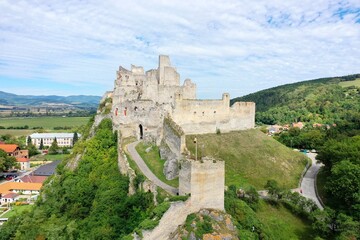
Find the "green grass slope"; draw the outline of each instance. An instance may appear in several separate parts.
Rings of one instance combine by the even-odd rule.
[[[352,87],[350,86],[360,87],[360,78],[355,79],[357,80],[349,81],[344,81],[339,83],[340,86],[345,87]]]
[[[280,186],[287,188],[296,188],[301,174],[306,164],[307,159],[303,154],[293,151],[255,128],[250,130],[242,131],[218,134],[213,134],[197,135],[198,145],[198,156],[211,156],[225,161],[225,182],[228,187],[233,184],[242,187],[252,185],[259,189],[263,189],[268,179],[273,179],[279,182]],[[192,154],[195,155],[195,144],[193,143],[194,135],[190,135],[186,137],[186,143],[187,147]]]
[[[142,158],[151,171],[162,181],[167,184],[174,187],[178,187],[179,185],[178,178],[171,180],[167,180],[163,172],[164,166],[164,165],[166,161],[160,158],[159,149],[156,145],[147,144],[142,142],[136,146],[136,149],[139,154]],[[152,148],[147,152],[145,150],[150,147]]]

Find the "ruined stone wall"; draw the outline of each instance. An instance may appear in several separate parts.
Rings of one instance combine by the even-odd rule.
[[[180,84],[180,76],[178,72],[177,74],[176,68],[171,66],[171,64],[169,56],[161,55],[159,57],[159,65],[158,70],[159,84],[162,85],[179,86]]]
[[[180,162],[179,181],[179,195],[186,195],[191,193],[191,161],[186,160]]]
[[[212,208],[222,210],[224,210],[224,197],[225,175],[225,168],[224,161],[217,161],[210,159],[204,158],[200,161],[188,160],[181,162],[181,168],[179,174],[179,194],[182,195],[191,194],[191,205],[197,208]]]
[[[185,135],[181,128],[171,119],[167,117],[164,121],[163,132],[163,138],[165,142],[172,152],[178,157],[180,157],[185,148]]]
[[[246,102],[242,102],[238,104],[234,104],[231,108],[229,105],[230,98],[228,94],[223,94],[223,98],[219,100],[206,100],[184,99],[181,94],[176,96],[175,107],[172,116],[175,122],[180,125],[186,134],[196,134],[215,133],[218,128],[222,132],[227,132],[235,130],[240,130],[252,128],[254,127],[255,119],[255,103]]]
[[[117,73],[113,94],[112,114],[115,128],[121,131],[124,136],[137,136],[139,139],[139,125],[143,126],[146,130],[149,136],[154,136],[158,139],[163,138],[163,119],[168,113],[173,119],[183,130],[187,134],[194,134],[215,133],[218,129],[223,132],[253,128],[255,121],[255,103],[236,103],[230,108],[230,98],[229,94],[223,94],[222,99],[216,100],[200,100],[196,99],[196,85],[190,79],[186,79],[181,87],[180,84],[180,76],[177,72],[175,67],[172,67],[168,56],[160,55],[158,68],[144,72],[144,68],[132,65],[130,70],[120,67]],[[123,116],[125,111],[127,116]]]
[[[224,161],[202,160],[204,161],[192,161],[191,172],[191,204],[200,208],[210,208],[215,209],[224,210],[224,197],[225,175],[225,170]]]
[[[144,139],[154,139],[161,134],[161,128],[163,121],[164,116],[163,109],[159,106],[157,106],[154,102],[147,100],[140,100],[136,101],[127,101],[118,103],[113,109],[112,117],[114,126],[116,130],[120,130],[123,137],[135,136],[140,140],[140,124],[142,129]]]

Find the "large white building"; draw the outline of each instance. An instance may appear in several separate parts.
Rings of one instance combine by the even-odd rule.
[[[42,139],[43,143],[43,146],[51,146],[51,145],[56,137],[58,146],[61,147],[72,147],[73,145],[73,141],[74,133],[35,133],[30,135],[31,140],[33,145],[37,146],[35,147],[40,147],[41,141]],[[79,133],[78,135],[79,139],[81,136]]]

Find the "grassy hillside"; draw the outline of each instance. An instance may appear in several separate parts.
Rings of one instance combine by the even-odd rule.
[[[313,239],[314,232],[311,228],[311,222],[296,216],[283,206],[281,205],[277,206],[273,206],[263,201],[260,201],[260,205],[256,212],[256,216],[264,226],[265,228],[269,229],[272,235],[273,239],[281,239],[285,240],[292,239],[302,239],[306,240],[309,239]]]
[[[280,86],[261,91],[241,97],[233,99],[231,103],[238,101],[251,101],[255,102],[257,111],[256,120],[259,123],[271,124],[280,123],[289,123],[299,121],[314,123],[322,123],[329,124],[336,123],[353,118],[356,113],[360,111],[360,91],[359,82],[360,74],[330,78],[319,79]]]
[[[352,87],[350,86],[360,87],[360,78],[355,79],[357,80],[349,81],[344,81],[339,83],[340,86],[345,87]]]
[[[151,171],[162,181],[169,185],[174,187],[178,187],[179,183],[178,178],[171,180],[167,180],[163,172],[164,166],[164,165],[166,161],[160,158],[159,149],[156,145],[148,144],[141,142],[136,147],[136,149],[139,154],[142,158]],[[152,148],[147,152],[145,150],[150,147]]]
[[[307,162],[307,158],[301,153],[295,152],[281,144],[272,138],[267,136],[257,129],[243,131],[217,134],[197,135],[198,145],[198,156],[212,156],[216,158],[225,160],[225,179],[227,187],[232,184],[242,187],[252,185],[259,189],[263,189],[268,179],[273,179],[279,182],[281,186],[288,188],[296,188],[301,174]],[[195,154],[195,144],[192,142],[195,136],[191,135],[186,137],[186,145],[193,155]]]

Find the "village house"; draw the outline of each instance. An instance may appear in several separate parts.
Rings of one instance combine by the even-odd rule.
[[[53,142],[54,142],[55,138],[59,147],[72,147],[73,143],[74,133],[34,133],[30,135],[30,136],[32,143],[32,144],[38,148],[40,147],[41,141],[43,142],[43,146],[47,146],[50,147]],[[79,133],[78,135],[79,139],[81,136]]]
[[[26,170],[30,169],[30,162],[29,158],[16,158],[16,160],[19,164],[20,168],[20,170]]]
[[[17,201],[20,195],[16,193],[8,193],[6,194],[1,196],[0,199],[1,205],[2,205],[15,202]]]
[[[271,125],[273,126],[269,126],[268,129],[267,127],[269,135],[273,135],[277,133],[280,133],[283,129],[283,127],[279,125]]]
[[[295,128],[296,127],[300,129],[301,129],[305,126],[304,125],[302,122],[298,122],[296,123],[292,123],[292,127]]]
[[[0,185],[0,194],[4,195],[12,192],[15,193],[19,193],[27,195],[38,194],[39,194],[40,190],[42,186],[42,183],[33,183],[15,182],[7,182]]]
[[[16,158],[17,157],[20,155],[20,149],[18,145],[14,144],[0,144],[0,149],[4,151],[9,155],[7,156],[12,156]]]
[[[0,144],[0,149],[4,150],[8,155],[8,156],[12,156],[15,157],[20,166],[20,170],[28,170],[30,167],[29,153],[28,150],[20,150],[20,148],[18,145],[14,144]]]
[[[15,179],[15,182],[34,183],[43,183],[47,178],[47,176],[42,176],[30,175],[26,175],[20,178]]]

